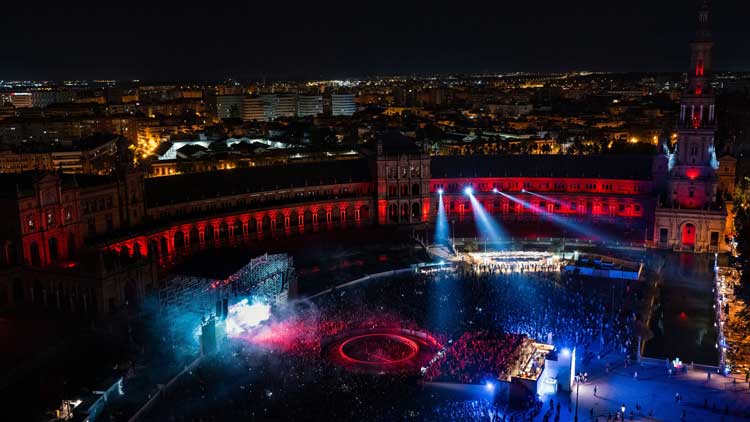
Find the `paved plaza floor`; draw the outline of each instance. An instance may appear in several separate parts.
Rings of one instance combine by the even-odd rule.
[[[623,358],[611,355],[601,359],[595,359],[583,368],[589,375],[588,383],[579,386],[579,421],[606,421],[609,414],[613,416],[625,405],[626,421],[743,421],[750,420],[750,390],[743,377],[725,377],[714,373],[708,381],[706,372],[696,370],[669,376],[665,365],[630,365],[626,368]],[[576,392],[575,385],[572,393],[560,392],[556,395],[543,397],[545,404],[542,412],[534,421],[543,421],[545,413],[549,411],[550,398],[561,402],[560,421],[574,421]],[[607,361],[611,366],[608,374],[605,369]],[[676,401],[676,394],[681,395],[681,402]],[[549,421],[556,420],[552,411]],[[634,413],[632,420],[630,416],[631,409]],[[641,407],[640,411],[636,410],[636,405]],[[593,391],[596,386],[596,397]],[[637,380],[634,375],[637,370]]]

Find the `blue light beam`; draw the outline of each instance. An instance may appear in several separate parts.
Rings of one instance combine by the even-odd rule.
[[[487,213],[483,206],[474,195],[470,188],[464,190],[468,190],[467,195],[470,199],[475,222],[479,235],[490,242],[497,242],[503,240],[504,237],[500,228],[493,218]]]
[[[560,205],[564,204],[560,201],[554,198],[526,190],[524,190],[525,193],[532,195],[549,202]]]
[[[510,195],[503,192],[498,192],[498,193],[514,202],[521,204],[523,207],[531,210],[535,213],[544,216],[554,223],[565,228],[592,240],[598,240],[608,242],[612,240],[607,237],[590,227],[584,227],[567,220],[567,219],[553,214],[519,198]],[[532,194],[525,190],[522,192]]]
[[[442,244],[448,246],[450,245],[448,221],[443,198],[442,189],[438,191],[438,211],[435,230],[435,244]]]

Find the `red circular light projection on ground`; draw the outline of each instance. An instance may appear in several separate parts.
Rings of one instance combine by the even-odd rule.
[[[419,347],[416,342],[400,334],[378,333],[370,333],[348,338],[339,345],[338,350],[340,357],[350,363],[370,365],[384,365],[399,364],[414,358],[419,351]]]
[[[322,351],[335,363],[354,370],[380,372],[400,372],[417,371],[434,356],[439,347],[436,341],[430,336],[424,333],[407,330],[392,329],[394,330],[364,331],[358,331],[345,334],[329,341]]]

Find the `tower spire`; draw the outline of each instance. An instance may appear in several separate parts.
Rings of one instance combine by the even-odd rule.
[[[698,11],[698,27],[696,33],[695,42],[705,41],[711,41],[712,37],[710,29],[710,0],[700,0]]]
[[[671,174],[673,187],[673,192],[677,193],[673,199],[682,206],[689,208],[699,208],[713,201],[715,193],[716,157],[713,143],[716,127],[715,97],[711,86],[712,72],[711,52],[714,44],[709,30],[709,0],[700,0],[698,7],[698,27],[695,38],[690,42],[691,58],[691,65],[685,90],[682,96],[680,107],[680,117],[678,121],[678,140]],[[705,189],[698,189],[698,182],[705,183]],[[706,195],[700,196],[697,191],[703,191]]]
[[[698,10],[698,26],[694,40],[690,43],[691,53],[691,67],[689,73],[688,94],[699,96],[708,88],[707,83],[711,75],[712,68],[711,51],[714,45],[710,28],[710,7],[709,0],[700,0],[700,4]]]

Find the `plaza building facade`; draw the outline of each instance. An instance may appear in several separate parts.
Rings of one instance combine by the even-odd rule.
[[[3,175],[5,218],[9,223],[2,235],[2,267],[8,271],[0,274],[0,304],[57,304],[57,300],[39,299],[57,294],[62,278],[66,289],[86,282],[97,287],[77,294],[73,303],[103,313],[112,312],[157,285],[158,275],[197,251],[211,248],[247,246],[273,237],[300,236],[313,231],[348,229],[376,225],[423,231],[435,222],[441,197],[448,217],[458,221],[472,221],[474,209],[464,190],[470,186],[483,209],[504,226],[561,218],[581,226],[604,225],[635,231],[638,240],[648,246],[682,250],[683,244],[666,244],[650,234],[661,228],[659,199],[665,195],[672,179],[662,156],[584,156],[534,155],[432,157],[408,138],[396,133],[383,136],[372,151],[364,151],[358,158],[257,167],[147,178],[134,168],[112,176],[87,176],[52,173],[27,173]],[[667,209],[672,217],[690,219],[707,212],[701,209]],[[697,252],[720,251],[726,248],[722,234],[712,249],[698,244],[690,249]],[[544,235],[556,237],[587,237],[560,227]],[[726,212],[716,211],[716,226],[706,228],[723,234]],[[523,206],[495,193],[499,190],[528,204]]]
[[[708,2],[704,1],[698,11],[698,28],[694,40],[690,43],[691,57],[687,84],[681,100],[678,127],[678,139],[673,153],[666,150],[665,158],[669,171],[667,192],[661,197],[655,213],[654,240],[656,247],[700,251],[717,251],[721,249],[727,218],[727,211],[721,200],[719,169],[724,180],[723,187],[727,190],[726,174],[734,174],[730,157],[723,157],[724,165],[719,162],[714,146],[717,124],[715,94],[711,84],[713,72],[711,51],[714,45],[710,29],[710,13]]]

